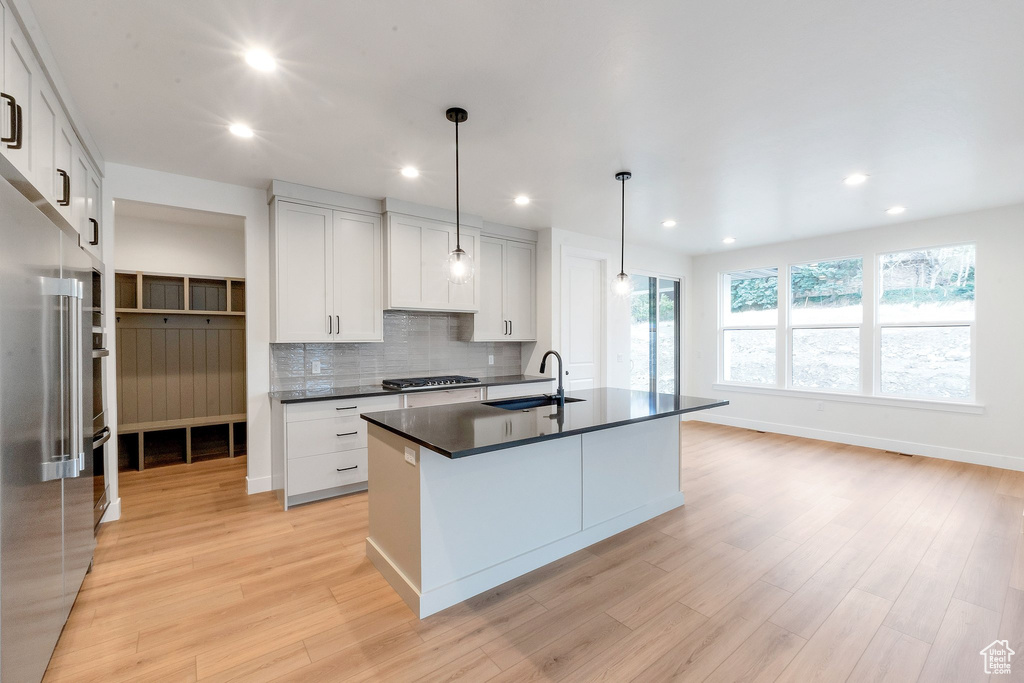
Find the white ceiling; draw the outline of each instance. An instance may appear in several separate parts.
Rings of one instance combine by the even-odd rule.
[[[627,240],[695,252],[722,249],[725,235],[744,246],[1024,201],[1024,3],[1019,0],[761,0],[649,0],[638,2],[599,0],[488,0],[266,1],[234,0],[30,0],[89,130],[108,160],[262,188],[273,178],[375,197],[388,196],[445,207],[454,206],[453,127],[443,114],[450,105],[468,108],[469,120],[461,129],[463,210],[493,221],[526,227],[552,226],[609,237],[618,236],[619,188],[613,176],[624,167],[635,174],[627,184]],[[248,45],[264,46],[278,56],[282,67],[269,76],[251,70],[239,55]],[[235,139],[224,126],[238,119],[257,130],[254,140]],[[860,188],[845,188],[840,179],[856,170],[872,175]],[[397,173],[407,163],[421,168],[422,177],[408,181]],[[893,203],[909,207],[898,220],[882,213]],[[534,198],[526,209],[511,203],[520,191]],[[668,216],[680,221],[672,230],[659,225]]]

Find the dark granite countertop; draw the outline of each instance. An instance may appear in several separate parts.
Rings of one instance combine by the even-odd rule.
[[[310,391],[304,390],[269,392],[269,397],[282,403],[293,403],[350,398],[405,394],[444,390],[541,382],[553,382],[555,378],[529,375],[503,375],[505,376],[480,377],[480,384],[446,385],[424,389],[404,390],[384,389],[380,384],[359,386],[339,387]]]
[[[565,396],[584,400],[566,404],[563,408],[551,406],[512,411],[476,402],[377,412],[361,415],[364,420],[451,458],[457,458],[610,428],[728,405],[730,401],[705,398],[653,393],[612,388],[600,388],[568,392]]]

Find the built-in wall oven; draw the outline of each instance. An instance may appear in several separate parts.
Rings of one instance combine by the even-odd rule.
[[[93,414],[92,428],[93,432],[93,478],[94,524],[98,526],[109,503],[109,499],[104,472],[106,450],[111,434],[105,413],[106,399],[105,367],[109,355],[104,328],[102,270],[94,267],[92,285],[93,292],[92,327]]]

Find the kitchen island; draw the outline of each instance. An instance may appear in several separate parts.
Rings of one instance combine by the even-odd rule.
[[[606,388],[569,392],[565,405],[531,405],[521,399],[436,406],[363,414],[368,424],[369,532],[366,555],[418,616],[424,617],[684,504],[678,443],[680,414],[724,406],[728,401]]]

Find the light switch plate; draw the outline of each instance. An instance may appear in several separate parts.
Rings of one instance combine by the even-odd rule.
[[[488,363],[489,365],[493,365],[494,363],[494,356],[492,355],[488,355]]]
[[[317,375],[321,374],[321,364],[319,359],[314,359],[312,362],[312,366],[311,370],[312,374]]]
[[[404,453],[404,457],[406,462],[414,467],[416,464],[416,452],[414,449],[406,447]]]

